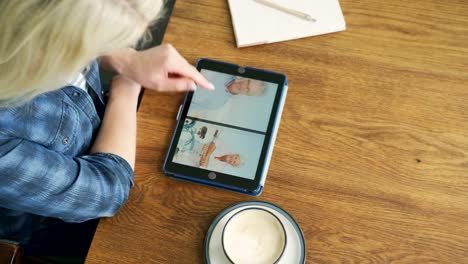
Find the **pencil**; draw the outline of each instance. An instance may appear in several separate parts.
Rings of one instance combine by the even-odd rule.
[[[266,6],[276,9],[285,13],[290,14],[295,16],[309,21],[316,22],[316,19],[313,18],[308,14],[295,10],[284,7],[266,0],[253,0],[255,1]]]

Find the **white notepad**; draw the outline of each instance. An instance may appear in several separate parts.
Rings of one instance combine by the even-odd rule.
[[[235,34],[238,48],[288,40],[307,37],[346,30],[346,24],[338,0],[269,0],[270,2],[295,10],[308,14],[318,21],[312,22],[264,5],[252,0],[228,0]]]

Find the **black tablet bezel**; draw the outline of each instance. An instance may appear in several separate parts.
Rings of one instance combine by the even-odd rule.
[[[268,159],[269,149],[273,147],[272,139],[274,135],[275,124],[280,116],[281,103],[284,96],[285,88],[287,80],[285,75],[279,73],[248,67],[240,67],[239,65],[207,59],[200,59],[196,65],[197,70],[204,69],[222,73],[264,81],[277,84],[277,91],[271,113],[256,173],[253,180],[248,179],[215,171],[216,175],[215,179],[209,179],[208,174],[213,171],[200,168],[193,167],[173,162],[176,147],[180,137],[184,122],[187,116],[193,94],[193,92],[188,92],[185,99],[177,124],[165,161],[164,168],[164,172],[170,175],[179,176],[188,180],[192,179],[197,182],[203,182],[207,184],[230,189],[237,189],[238,191],[253,192],[258,191],[262,180],[267,175],[263,175],[264,169],[268,164]]]

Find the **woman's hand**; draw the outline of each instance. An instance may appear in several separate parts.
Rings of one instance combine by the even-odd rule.
[[[142,85],[143,87],[158,91],[178,91],[195,90],[197,85],[207,89],[214,89],[214,86],[203,77],[198,70],[187,62],[176,50],[173,46],[166,44],[154,48],[143,51],[136,51],[132,49],[121,50],[102,57],[101,62],[110,68]]]

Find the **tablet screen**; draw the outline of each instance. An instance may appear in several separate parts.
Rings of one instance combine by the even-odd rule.
[[[278,84],[236,76],[228,74],[202,69],[201,73],[215,86],[215,91],[210,91],[199,88],[194,92],[172,162],[189,166],[227,174],[251,180],[255,178],[258,165],[276,95]]]

